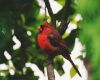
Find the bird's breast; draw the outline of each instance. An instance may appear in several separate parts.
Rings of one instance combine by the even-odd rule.
[[[57,47],[52,46],[49,41],[46,35],[38,35],[38,44],[41,49],[46,53],[51,53],[56,51]]]

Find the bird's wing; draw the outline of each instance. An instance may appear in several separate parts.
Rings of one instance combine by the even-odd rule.
[[[64,40],[60,39],[58,39],[60,38],[52,34],[48,35],[50,36],[47,36],[48,39],[52,46],[53,44],[54,47],[61,46],[65,48],[67,48],[67,46]]]
[[[54,36],[52,34],[48,36],[47,37],[51,45],[55,46],[53,47],[58,47],[60,45],[60,41]]]

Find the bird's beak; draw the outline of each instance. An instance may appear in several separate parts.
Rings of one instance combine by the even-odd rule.
[[[43,30],[39,27],[35,29],[37,29],[37,30],[41,31]]]

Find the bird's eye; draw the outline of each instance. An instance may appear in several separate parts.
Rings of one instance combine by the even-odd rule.
[[[43,28],[42,24],[40,27]]]
[[[41,27],[42,30],[45,28],[42,24]]]

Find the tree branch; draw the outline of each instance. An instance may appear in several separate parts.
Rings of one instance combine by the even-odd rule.
[[[50,55],[47,55],[47,70],[48,80],[55,80],[54,68],[53,67],[52,63],[55,56],[53,55],[54,56]]]
[[[56,25],[56,20],[53,13],[52,9],[50,5],[49,0],[44,0],[46,6],[48,10],[48,12],[51,18],[51,22],[55,27]]]
[[[51,22],[56,28],[56,20],[61,21],[61,24],[58,30],[61,35],[63,35],[63,34],[67,28],[69,22],[68,21],[68,17],[74,13],[74,10],[71,5],[72,4],[74,0],[66,0],[65,3],[64,7],[56,14],[53,14],[53,12],[50,6],[49,0],[44,0],[46,6],[48,10],[48,12],[51,18]]]
[[[55,15],[56,19],[60,21],[63,19],[66,19],[67,20],[70,14],[71,15],[72,15],[74,11],[74,10],[71,5],[72,4],[74,0],[66,0],[65,3],[65,4],[61,10],[56,14]]]
[[[48,80],[55,80],[54,69],[51,63],[49,63],[49,60],[48,58],[48,63],[50,64],[48,64],[47,68]]]
[[[64,7],[56,14],[55,15],[56,19],[59,21],[61,21],[61,24],[58,30],[61,35],[63,35],[63,34],[67,28],[69,22],[68,21],[68,17],[74,13],[74,10],[71,6],[71,5],[73,2],[73,0],[66,0]]]
[[[52,17],[53,17],[53,12],[50,6],[49,0],[44,0],[46,6],[48,10],[49,15]]]

